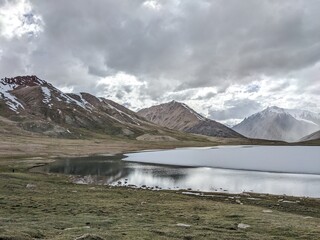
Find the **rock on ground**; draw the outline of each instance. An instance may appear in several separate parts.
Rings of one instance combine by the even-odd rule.
[[[99,236],[91,234],[86,234],[84,235],[83,235],[74,239],[75,240],[105,240]]]

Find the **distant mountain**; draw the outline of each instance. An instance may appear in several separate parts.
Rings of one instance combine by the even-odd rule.
[[[320,129],[319,131],[312,133],[300,139],[300,141],[305,141],[316,140],[320,140]]]
[[[167,103],[162,104],[143,109],[137,112],[138,115],[152,122],[161,126],[176,130],[192,133],[200,134],[204,135],[217,137],[236,138],[243,138],[243,136],[229,128],[215,121],[206,118],[201,115],[195,111],[185,104],[176,101],[172,101]]]
[[[163,131],[164,128],[159,127],[152,123],[148,122],[134,112],[110,100],[104,98],[96,97],[88,93],[68,94],[62,92],[49,83],[34,76],[19,76],[12,78],[4,78],[0,80],[0,117],[16,122],[22,129],[33,132],[42,133],[53,136],[74,137],[80,137],[83,133],[94,132],[100,134],[104,134],[134,138],[148,132]]]
[[[271,140],[281,140],[290,142],[297,141],[303,137],[307,135],[320,129],[320,114],[319,114],[304,110],[289,109],[285,109],[274,106],[266,109],[262,111],[252,115],[250,117],[246,118],[240,123],[233,127],[233,131],[234,130],[242,134],[247,137]]]

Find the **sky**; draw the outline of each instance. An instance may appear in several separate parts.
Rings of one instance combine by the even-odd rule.
[[[34,0],[0,0],[0,77],[13,77],[19,75],[36,75],[66,92],[86,92],[111,99],[131,109],[136,110],[172,100],[184,102],[206,117],[217,120],[230,126],[239,122],[244,118],[269,106],[304,109],[320,113],[320,23],[319,18],[320,0],[248,0],[244,1],[230,0],[100,0],[91,1],[85,0],[70,1],[56,0],[52,1]]]

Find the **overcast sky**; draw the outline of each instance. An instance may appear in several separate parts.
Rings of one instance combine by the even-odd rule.
[[[0,75],[10,77],[18,75],[34,74],[67,92],[87,92],[112,99],[134,110],[160,103],[175,100],[184,102],[206,116],[228,124],[234,123],[251,114],[273,105],[289,108],[301,108],[320,113],[320,0],[314,0],[248,0],[244,1],[232,0],[109,0],[46,1],[42,0],[0,0]]]

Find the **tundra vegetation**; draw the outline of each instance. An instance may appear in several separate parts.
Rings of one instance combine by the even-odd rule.
[[[220,143],[216,142],[187,141],[159,142],[128,140],[112,137],[99,137],[84,139],[62,139],[39,136],[21,136],[2,133],[0,148],[0,239],[156,239],[318,239],[320,232],[320,199],[301,198],[247,193],[234,195],[223,193],[207,193],[203,196],[181,194],[185,191],[156,191],[96,185],[81,185],[73,184],[69,176],[54,174],[31,173],[28,169],[53,161],[57,157],[86,155],[104,153],[118,153],[143,149],[180,147],[185,146],[206,146]],[[236,144],[232,140],[223,144]]]

